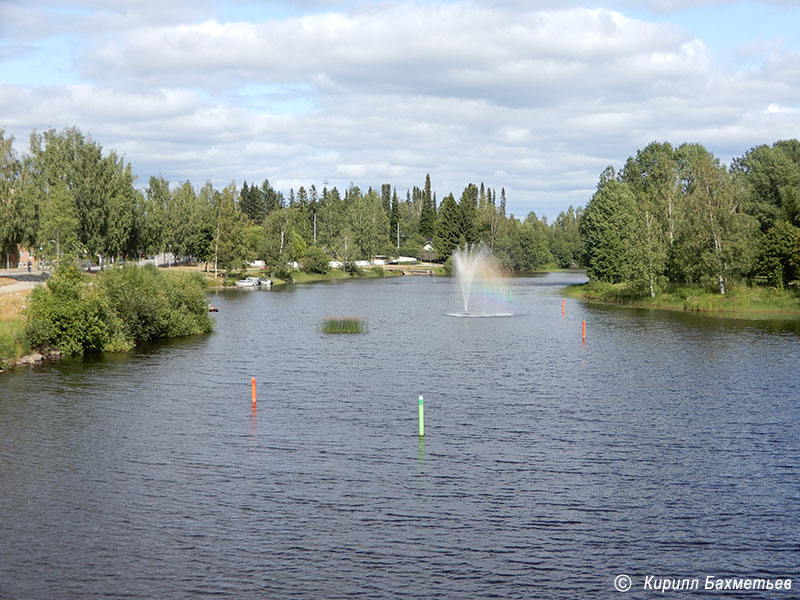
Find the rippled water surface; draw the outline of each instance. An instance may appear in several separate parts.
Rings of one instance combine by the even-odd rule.
[[[672,313],[589,306],[568,298],[563,317],[561,286],[581,278],[571,273],[507,280],[518,316],[500,319],[463,319],[444,316],[462,307],[454,281],[421,277],[213,293],[217,324],[215,334],[152,345],[130,354],[93,356],[0,375],[0,598],[614,598],[613,578],[624,572],[635,582],[626,598],[652,597],[641,589],[644,577],[789,577],[800,589],[800,372],[800,335],[793,325],[708,319]],[[368,320],[369,332],[361,335],[323,335],[318,324],[326,316],[359,316]],[[425,395],[425,439],[417,436],[417,396]],[[250,377],[258,379],[258,408],[251,409]],[[581,344],[581,321],[586,319],[587,340]],[[741,598],[763,597],[752,591],[738,593]]]

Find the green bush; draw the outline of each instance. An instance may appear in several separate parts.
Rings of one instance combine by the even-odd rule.
[[[31,346],[36,348],[55,347],[68,354],[80,354],[86,350],[103,349],[110,342],[118,324],[105,298],[95,287],[88,277],[83,275],[73,266],[61,267],[45,286],[36,287],[31,294],[27,315],[27,336]]]
[[[452,255],[450,255],[445,261],[443,264],[443,272],[448,275],[452,275],[454,272],[454,268],[452,259]]]
[[[121,320],[125,338],[137,342],[155,338],[164,337],[167,315],[169,308],[165,300],[165,290],[166,282],[155,266],[149,265],[141,268],[127,267],[106,272],[99,283],[108,301]]]
[[[170,273],[164,277],[167,284],[165,288],[168,311],[165,317],[166,324],[163,337],[176,337],[206,333],[210,332],[213,328],[213,321],[209,314],[205,280],[198,273]]]
[[[136,342],[152,339],[196,334],[210,331],[212,322],[208,314],[204,282],[198,274],[162,272],[151,264],[141,268],[133,266],[114,270],[104,274],[99,283],[106,295],[111,308],[121,320],[125,329],[125,337]]]
[[[366,272],[362,269],[356,265],[355,261],[345,261],[341,269],[350,276],[355,277],[362,278],[366,276]]]
[[[290,283],[294,281],[291,268],[287,263],[281,263],[272,268],[272,276],[274,277]]]
[[[321,248],[317,246],[309,246],[300,261],[300,270],[306,273],[310,273],[327,274],[330,268],[329,266],[330,258],[326,252]]]
[[[88,350],[122,351],[131,349],[139,342],[152,339],[206,333],[212,329],[213,321],[209,316],[203,279],[197,274],[171,274],[167,276],[150,264],[145,267],[128,266],[104,272],[94,278],[82,275],[73,267],[62,268],[43,286],[38,287],[32,292],[27,315],[26,336],[32,347],[57,347],[67,354],[80,354]]]
[[[412,242],[407,242],[396,251],[397,256],[413,257],[417,258],[422,250],[422,243],[417,244]]]

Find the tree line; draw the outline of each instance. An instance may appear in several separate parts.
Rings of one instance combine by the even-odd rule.
[[[713,154],[699,144],[683,144],[674,149],[669,143],[652,143],[629,158],[620,172],[609,166],[601,176],[596,191],[584,210],[579,228],[583,244],[583,261],[590,279],[624,284],[644,295],[654,296],[670,284],[701,284],[725,294],[729,282],[762,280],[778,289],[797,279],[800,268],[800,142],[792,139],[752,148],[726,168]]]
[[[191,257],[224,270],[238,271],[259,258],[279,272],[295,262],[310,270],[325,270],[333,257],[346,265],[379,255],[412,257],[445,262],[456,247],[468,243],[485,242],[509,271],[528,271],[548,266],[578,267],[582,259],[579,231],[580,209],[568,208],[551,224],[531,213],[522,220],[506,213],[506,192],[470,183],[457,199],[451,192],[438,203],[428,174],[422,186],[409,188],[401,198],[389,183],[365,191],[352,184],[342,193],[335,187],[303,186],[284,195],[265,179],[260,183],[229,184],[221,190],[208,183],[196,190],[188,181],[173,186],[161,176],[151,176],[145,189],[136,188],[131,165],[113,151],[105,153],[98,143],[75,127],[31,133],[28,153],[18,156],[13,146],[14,139],[0,129],[0,250],[7,259],[20,246],[37,249],[37,253],[52,259],[87,257],[100,263],[169,252],[180,257]]]
[[[585,267],[591,279],[624,284],[641,293],[654,296],[671,283],[708,284],[723,294],[729,281],[762,279],[779,288],[797,279],[800,266],[800,141],[788,140],[754,147],[726,167],[700,144],[651,143],[631,156],[620,170],[607,167],[586,207],[562,211],[552,223],[532,212],[522,219],[506,212],[506,191],[469,182],[458,197],[451,192],[438,201],[430,176],[401,195],[388,183],[365,191],[352,184],[341,193],[336,187],[301,186],[285,195],[265,179],[260,183],[230,184],[218,190],[210,182],[197,189],[187,181],[173,185],[161,176],[150,176],[147,187],[137,188],[131,165],[113,151],[105,153],[98,143],[75,128],[31,133],[28,152],[18,157],[11,139],[0,129],[0,250],[7,258],[20,244],[52,259],[84,256],[101,262],[169,252],[179,257],[190,257],[229,272],[240,272],[251,261],[261,259],[280,277],[298,263],[304,270],[325,272],[333,258],[347,266],[382,254],[446,262],[456,247],[481,242],[489,247],[505,270],[523,272],[549,267]]]

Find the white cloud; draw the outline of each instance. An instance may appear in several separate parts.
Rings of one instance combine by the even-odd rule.
[[[402,193],[430,172],[440,200],[451,191],[457,196],[468,181],[507,189],[510,210],[523,217],[530,209],[553,216],[570,204],[584,204],[593,191],[600,171],[611,162],[619,167],[626,157],[653,140],[702,142],[726,161],[757,143],[768,143],[800,132],[800,58],[773,46],[766,60],[738,69],[716,65],[702,40],[692,38],[673,25],[632,18],[611,10],[512,3],[371,3],[335,11],[337,3],[310,3],[319,12],[226,22],[207,1],[190,16],[190,3],[146,2],[135,12],[127,2],[81,3],[82,10],[103,4],[99,12],[69,12],[70,46],[82,84],[66,86],[0,84],[0,124],[23,138],[32,130],[75,125],[132,162],[141,180],[156,174],[201,185],[208,178],[216,184],[267,179],[279,187],[317,184],[374,186],[388,181]],[[16,24],[25,24],[25,16],[15,9]],[[20,30],[15,40],[36,39]],[[39,2],[32,11],[55,10]]]
[[[603,10],[529,11],[503,14],[482,6],[454,4],[438,5],[407,4],[344,14],[326,13],[260,23],[221,23],[214,21],[188,25],[131,29],[120,37],[107,38],[86,49],[81,64],[87,78],[137,86],[191,85],[213,90],[255,81],[267,84],[311,83],[321,92],[420,93],[447,96],[488,98],[497,103],[526,104],[544,92],[548,97],[582,89],[574,85],[577,78],[592,84],[587,93],[613,84],[628,73],[637,78],[645,67],[652,78],[660,73],[674,75],[675,62],[686,66],[687,55],[695,49],[675,28],[630,20],[619,14]],[[627,73],[624,66],[632,66],[635,70]]]

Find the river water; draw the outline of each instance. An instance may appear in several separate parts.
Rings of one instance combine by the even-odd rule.
[[[693,578],[718,577],[790,578],[792,592],[725,592],[724,598],[795,597],[800,586],[800,360],[800,332],[793,324],[733,321],[656,311],[591,306],[568,298],[563,316],[561,286],[583,278],[573,273],[506,280],[514,318],[468,319],[444,316],[462,308],[457,285],[450,279],[419,277],[294,286],[280,291],[238,290],[211,294],[217,325],[213,334],[149,345],[132,353],[89,356],[0,375],[0,598],[606,598],[616,596],[614,578],[625,573],[633,583],[629,599],[657,595],[643,588],[647,577]],[[354,315],[368,320],[367,334],[325,335],[318,330],[322,318]],[[417,396],[425,395],[425,438],[417,436]],[[252,409],[249,378],[257,379],[258,405]],[[586,343],[581,342],[581,321],[586,320]]]

